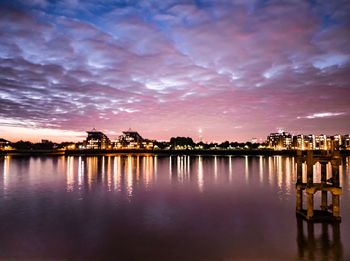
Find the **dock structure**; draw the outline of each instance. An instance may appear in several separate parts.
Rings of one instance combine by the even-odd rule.
[[[297,236],[298,256],[298,260],[324,260],[327,256],[326,260],[343,260],[343,247],[341,237],[340,222],[328,222],[316,223],[305,220],[301,216],[297,216]]]
[[[309,221],[316,222],[341,222],[340,211],[340,196],[342,192],[342,188],[340,187],[339,176],[339,167],[341,163],[341,154],[337,151],[321,151],[317,153],[313,151],[298,151],[296,158],[297,170],[296,193],[296,214]],[[314,182],[314,166],[318,161],[321,166],[321,180],[317,183]],[[321,193],[321,204],[320,209],[315,209],[314,202],[314,195],[319,192]],[[331,163],[331,176],[327,178],[327,164]],[[306,164],[306,180],[303,176],[303,163]],[[303,208],[303,199],[305,193],[306,195],[306,209]],[[328,202],[328,197],[329,193],[332,201]]]

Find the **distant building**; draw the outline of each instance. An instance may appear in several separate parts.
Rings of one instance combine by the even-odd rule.
[[[10,146],[10,142],[7,140],[0,138],[0,149],[5,149],[9,147]]]
[[[303,137],[303,149],[308,150],[313,150],[314,148],[314,142],[315,136],[311,134],[307,135],[302,135]]]
[[[105,134],[100,131],[98,131],[94,128],[93,130],[89,131],[87,131],[88,135],[86,140],[84,143],[84,147],[87,149],[106,149],[108,148],[110,144],[110,140],[109,139]]]
[[[140,143],[144,140],[140,134],[136,131],[132,131],[130,128],[128,131],[123,131],[122,138],[123,139],[128,142],[131,143],[135,143],[139,144]]]
[[[279,149],[277,150],[291,149],[292,147],[292,136],[290,133],[286,132],[282,131],[284,132],[272,133],[267,137],[268,148]]]
[[[331,136],[331,147],[332,145],[331,149],[338,150],[341,148],[342,144],[342,136],[337,134],[338,135]]]
[[[322,134],[318,135],[314,135],[311,134],[307,135],[298,135],[293,137],[293,144],[292,148],[294,149],[305,150],[331,150],[350,149],[350,146],[349,135],[336,135],[330,136]]]
[[[350,149],[350,140],[349,135],[335,135],[331,136],[322,134],[318,135],[311,134],[307,135],[301,134],[294,136],[287,132],[282,131],[284,132],[272,133],[267,137],[268,148],[279,150],[289,149],[304,150],[333,150]]]
[[[130,129],[127,131],[123,131],[123,134],[119,136],[119,137],[114,146],[114,148],[119,149],[153,149],[154,143],[154,142],[143,138],[137,131],[134,131]]]
[[[342,138],[342,149],[346,149],[350,150],[350,135],[343,135]]]
[[[313,135],[307,135],[299,134],[301,135],[294,136],[293,139],[293,149],[306,150],[312,150],[313,148]]]
[[[329,140],[329,139],[326,135],[320,134],[322,135],[318,135],[314,136],[313,147],[313,149],[318,150],[328,150]]]

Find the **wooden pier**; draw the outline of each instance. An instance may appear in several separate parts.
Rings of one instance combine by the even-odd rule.
[[[343,260],[343,247],[341,239],[340,222],[327,222],[317,223],[305,220],[302,216],[297,216],[297,236],[298,256],[298,260]]]
[[[339,176],[339,167],[341,163],[341,154],[337,151],[321,151],[317,152],[313,151],[298,151],[296,158],[297,170],[296,193],[296,214],[309,221],[316,222],[341,222],[340,211],[340,196],[342,192],[342,188],[340,187]],[[318,184],[314,182],[314,176],[313,167],[318,161],[321,165],[321,180]],[[315,209],[314,202],[314,197],[317,192],[321,193],[321,204],[320,209]],[[306,164],[306,182],[303,182],[303,163]],[[331,163],[331,176],[327,178],[327,164]],[[303,200],[304,192],[306,195],[306,209],[303,208]],[[328,202],[328,197],[330,195],[331,202]]]

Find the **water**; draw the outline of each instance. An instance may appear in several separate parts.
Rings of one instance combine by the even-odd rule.
[[[297,220],[295,213],[295,194],[296,166],[293,157],[270,157],[188,156],[178,157],[132,156],[81,157],[0,157],[0,259],[14,258],[69,259],[158,260],[319,260],[350,260],[350,212],[349,199],[350,195],[349,158],[343,159],[340,171],[340,179],[343,192],[341,199],[341,215],[343,220],[339,228],[323,225],[315,225],[314,230],[303,221]],[[320,176],[320,165],[315,165],[316,176]],[[320,205],[317,198],[314,205]]]

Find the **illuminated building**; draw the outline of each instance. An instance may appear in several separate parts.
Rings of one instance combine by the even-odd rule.
[[[302,150],[306,149],[305,146],[305,139],[307,139],[307,136],[303,135],[298,135],[293,137],[293,149],[298,149]]]
[[[10,146],[10,142],[4,139],[0,138],[0,149],[8,149]]]
[[[332,136],[331,139],[332,147],[333,145],[335,150],[339,150],[339,149],[342,145],[342,139],[341,135],[337,135],[339,134]]]
[[[350,150],[350,135],[343,135],[342,138],[342,147],[343,149],[347,149]]]
[[[322,134],[320,135],[315,135],[311,134],[307,135],[302,135],[302,134],[293,137],[293,149],[306,150],[327,150],[330,146],[330,140],[327,136]]]
[[[350,144],[349,135],[338,135],[330,136],[322,134],[318,135],[313,135],[309,134],[311,135],[298,135],[293,137],[293,149],[306,150],[333,150],[346,149],[350,149]]]
[[[320,135],[315,136],[315,137],[314,147],[312,147],[316,150],[326,150],[328,149],[329,141],[328,137],[325,135],[322,134]]]
[[[130,129],[127,131],[123,131],[123,134],[120,136],[115,144],[114,148],[119,149],[141,149],[139,148],[146,149],[153,149],[154,144],[153,141],[148,140],[143,138],[142,137],[139,133]]]
[[[144,140],[141,144],[141,148],[148,149],[153,149],[154,146],[154,142],[149,140]]]
[[[103,133],[101,131],[97,131],[94,127],[94,129],[90,131],[87,131],[88,135],[88,136],[85,142],[84,143],[84,147],[87,149],[107,149],[110,143],[110,141],[108,137]]]
[[[268,147],[271,148],[280,150],[287,149],[291,149],[292,147],[292,136],[290,133],[286,132],[282,131],[284,132],[272,133],[267,137]]]

